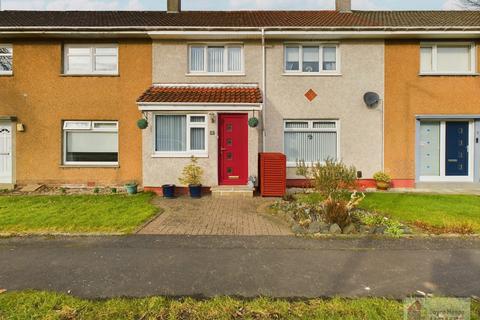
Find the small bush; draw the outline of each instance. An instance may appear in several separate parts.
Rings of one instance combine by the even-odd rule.
[[[63,196],[64,195],[67,193],[67,189],[63,187],[60,188],[60,192]]]
[[[391,183],[391,176],[384,172],[376,172],[373,177],[376,182],[383,182],[389,184]]]
[[[343,162],[336,162],[331,159],[327,159],[324,164],[320,163],[315,164],[311,169],[312,176],[316,190],[327,198],[331,197],[336,200],[343,199],[347,199],[350,194],[349,191],[356,188],[356,168],[352,166],[348,168]]]
[[[179,179],[180,183],[181,183],[188,186],[189,185],[201,185],[202,183],[203,169],[196,163],[198,163],[198,159],[192,156],[190,164],[184,167],[183,172],[182,170],[182,175]]]
[[[343,200],[344,199],[337,200],[331,197],[330,197],[322,204],[323,208],[324,218],[327,223],[333,224],[335,223],[339,225],[342,229],[346,226],[352,222],[352,216],[351,214],[354,209],[358,207],[361,202],[365,197],[365,195],[354,192],[351,196],[349,201]]]
[[[97,187],[95,187],[93,191],[95,195],[96,194],[99,194],[100,193],[100,189]]]

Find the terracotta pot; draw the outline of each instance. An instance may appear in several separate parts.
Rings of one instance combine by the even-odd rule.
[[[386,182],[381,181],[377,181],[376,184],[378,190],[384,190],[384,191],[389,189],[390,188],[390,184]]]

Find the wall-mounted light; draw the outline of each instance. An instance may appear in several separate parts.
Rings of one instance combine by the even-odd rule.
[[[210,120],[212,124],[216,123],[216,114],[214,113],[209,113]]]
[[[16,124],[17,132],[23,132],[25,131],[25,127],[23,123],[18,123]]]

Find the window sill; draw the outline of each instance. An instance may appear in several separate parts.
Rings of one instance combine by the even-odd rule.
[[[167,153],[163,154],[159,153],[154,153],[153,155],[152,153],[152,158],[189,158],[193,157],[198,158],[207,158],[209,157],[208,154],[204,153],[200,154],[182,153]]]
[[[60,74],[61,77],[120,77],[120,75],[118,74]]]
[[[0,72],[0,77],[9,77],[13,76],[13,72]]]
[[[292,72],[285,72],[281,75],[286,76],[291,76],[296,77],[294,76],[301,77],[338,77],[343,75],[340,73],[312,73],[300,72],[296,73]]]
[[[184,75],[188,77],[243,77],[247,75],[244,73],[188,73]]]
[[[59,168],[66,168],[64,169],[73,168],[98,168],[115,169],[120,168],[119,164],[110,164],[112,165],[106,164],[63,164],[59,166],[61,167]]]
[[[472,77],[479,76],[480,74],[478,73],[471,72],[459,73],[449,73],[433,72],[431,73],[419,73],[419,76],[423,77],[432,76],[474,76]]]

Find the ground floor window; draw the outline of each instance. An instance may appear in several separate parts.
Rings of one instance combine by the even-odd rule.
[[[430,120],[423,120],[419,122],[418,147],[418,173],[421,181],[435,181],[448,180],[465,181],[473,179],[473,156],[474,122],[467,120],[454,120],[450,121]]]
[[[304,161],[308,164],[324,161],[328,159],[338,160],[339,156],[339,151],[338,140],[339,134],[338,121],[324,120],[286,120],[284,123],[284,152],[287,157],[287,164],[294,167],[298,161]]]
[[[155,154],[161,156],[207,156],[207,115],[163,115],[155,115]]]
[[[101,164],[112,165],[118,164],[118,122],[114,121],[65,121],[63,126],[64,140],[63,138],[64,160],[64,164],[81,165]]]

